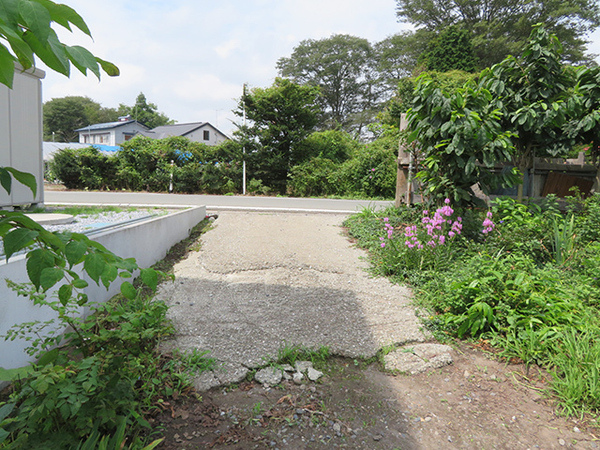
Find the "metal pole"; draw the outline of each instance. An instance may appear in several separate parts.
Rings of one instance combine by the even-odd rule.
[[[243,150],[243,195],[246,195],[246,166],[245,149],[245,145],[244,143]],[[246,89],[246,85],[244,82],[243,89],[242,103],[243,107],[243,121],[244,131],[246,128],[246,120],[245,101]]]

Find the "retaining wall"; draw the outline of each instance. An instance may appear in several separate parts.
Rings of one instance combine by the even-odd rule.
[[[134,257],[140,267],[148,267],[165,257],[169,249],[174,245],[189,236],[191,229],[206,217],[206,209],[203,205],[187,209],[145,221],[109,230],[90,236],[90,238],[102,244],[114,253],[124,258]],[[25,254],[10,258],[8,264],[4,258],[0,263],[0,336],[5,334],[12,325],[38,320],[47,321],[56,318],[56,314],[50,308],[43,306],[35,306],[28,298],[20,297],[6,286],[5,279],[20,283],[27,282]],[[0,337],[0,367],[7,369],[25,366],[33,360],[25,352],[28,343],[23,340],[7,341]],[[90,285],[85,291],[91,301],[100,302],[107,301],[120,291],[120,285],[126,279],[118,278],[107,290],[87,278]],[[57,292],[60,285],[51,290],[51,295]],[[82,309],[81,313],[83,317],[89,311]]]

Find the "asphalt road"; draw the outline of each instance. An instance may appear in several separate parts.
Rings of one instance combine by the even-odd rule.
[[[114,192],[59,191],[46,190],[44,194],[44,203],[49,205],[54,204],[80,204],[94,205],[105,204],[127,206],[149,205],[156,206],[172,205],[197,206],[206,206],[208,211],[231,210],[245,211],[300,212],[323,212],[347,214],[358,212],[365,208],[381,209],[393,205],[393,201],[347,200],[276,197],[198,195],[151,193]]]

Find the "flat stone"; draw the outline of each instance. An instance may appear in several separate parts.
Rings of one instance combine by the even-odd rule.
[[[273,367],[267,367],[256,372],[255,376],[255,380],[260,383],[264,385],[274,386],[280,383],[282,379],[282,373],[281,369]]]
[[[307,375],[308,379],[314,382],[316,381],[323,376],[323,373],[311,367],[309,367],[307,371]]]
[[[284,364],[280,366],[283,371],[288,372],[294,372],[295,370],[295,368],[288,364]]]
[[[194,388],[199,392],[207,391],[216,386],[226,385],[234,383],[238,383],[244,379],[248,372],[247,368],[239,364],[228,362],[216,362],[213,370],[204,372],[194,377],[193,382]]]
[[[440,368],[453,363],[451,353],[452,349],[450,346],[439,344],[418,344],[411,346],[406,346],[384,356],[384,362],[387,370],[402,372],[403,373],[416,374],[425,372],[429,370]]]

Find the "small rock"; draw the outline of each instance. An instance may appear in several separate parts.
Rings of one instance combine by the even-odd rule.
[[[303,380],[304,376],[303,374],[299,372],[295,372],[293,375],[293,379],[294,383],[299,384],[301,384]]]
[[[302,373],[307,371],[308,369],[313,367],[313,366],[312,362],[308,361],[296,361],[295,366],[296,371]]]
[[[494,374],[490,376],[490,379],[494,381],[497,379],[496,374],[495,376]]]
[[[566,444],[565,440],[561,438],[560,440],[559,438],[559,442],[558,440],[560,446],[565,446]]]
[[[334,423],[333,428],[333,430],[337,433],[339,433],[341,431],[341,427],[339,423]]]
[[[323,374],[323,373],[311,367],[309,367],[307,371],[307,375],[308,379],[314,382],[315,382],[324,375]]]
[[[449,442],[453,442],[451,435],[450,437],[449,435],[447,439],[448,441]]]
[[[580,429],[579,428],[575,426],[573,429],[574,432],[576,433],[580,433]]]
[[[260,370],[255,374],[255,380],[260,383],[264,385],[268,385],[272,386],[276,385],[281,382],[282,376],[282,370],[272,367],[268,367]]]
[[[425,418],[424,421],[427,422],[431,421],[432,419],[433,418],[429,416]]]
[[[299,408],[297,409],[296,410],[296,414],[300,415],[304,414],[305,411],[303,410],[305,409]]]
[[[295,370],[291,365],[287,364],[283,364],[282,366],[281,364],[281,369],[287,372],[293,372]]]
[[[381,434],[376,434],[378,435],[374,435],[373,438],[374,441],[379,441],[384,438],[383,437]]]
[[[467,370],[465,370],[463,374],[464,378],[469,378],[470,376],[470,372]]]

